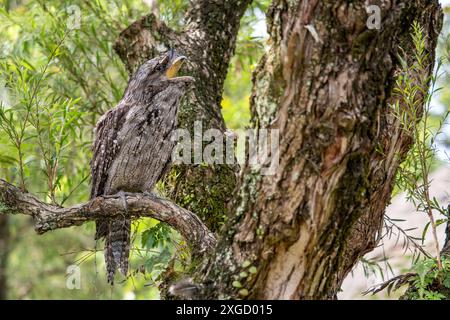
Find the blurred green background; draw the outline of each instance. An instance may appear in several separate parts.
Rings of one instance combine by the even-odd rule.
[[[37,195],[45,201],[66,206],[86,201],[89,193],[89,165],[93,128],[99,116],[119,102],[127,82],[128,76],[123,65],[112,49],[114,41],[120,32],[137,19],[151,11],[157,12],[160,18],[173,28],[182,28],[188,0],[157,1],[77,0],[73,1],[59,0],[0,0],[0,177]],[[7,261],[3,274],[7,280],[7,288],[0,289],[10,299],[157,299],[160,275],[168,265],[182,269],[189,261],[189,254],[182,239],[170,228],[151,219],[141,219],[134,224],[131,275],[111,288],[106,283],[103,260],[102,245],[93,242],[94,226],[90,223],[74,228],[59,230],[39,236],[35,234],[31,220],[21,216],[9,216],[0,220],[7,228],[0,228],[0,261]],[[228,127],[232,129],[245,129],[249,122],[249,99],[251,92],[251,74],[265,49],[267,38],[264,15],[270,0],[253,1],[242,20],[236,50],[226,81],[222,105],[222,112]],[[446,72],[441,79],[442,91],[433,101],[433,120],[437,123],[447,111],[450,100],[449,80]],[[72,265],[80,266],[82,288],[70,290],[66,287],[67,268]],[[440,41],[439,57],[446,57],[449,44],[447,37],[449,27],[447,22]],[[447,125],[439,142],[440,158],[445,159],[449,138]],[[449,68],[448,60],[444,58],[444,72]],[[443,163],[437,160],[437,167]]]

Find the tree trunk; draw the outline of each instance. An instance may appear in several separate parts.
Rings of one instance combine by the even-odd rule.
[[[226,128],[221,112],[221,104],[223,88],[231,57],[233,57],[240,20],[251,0],[210,1],[206,0],[196,0],[191,2],[190,10],[186,13],[187,21],[184,32],[176,32],[168,27],[151,14],[139,20],[122,32],[115,44],[116,51],[124,62],[131,74],[145,59],[153,57],[170,48],[174,48],[187,56],[189,60],[187,64],[187,73],[196,79],[194,88],[188,97],[182,101],[179,116],[179,127],[188,129],[192,135],[195,121],[201,121],[204,130],[215,128],[224,132]],[[185,208],[198,214],[212,231],[217,231],[226,216],[227,206],[231,199],[236,182],[235,171],[233,167],[226,165],[175,165],[168,179],[171,198]]]
[[[410,1],[382,2],[382,30],[370,30],[366,27],[367,15],[364,1],[294,1],[274,0],[268,14],[271,47],[254,74],[254,88],[251,102],[252,122],[256,129],[267,128],[279,129],[280,135],[280,164],[275,176],[266,176],[247,165],[241,178],[239,195],[234,203],[234,218],[219,241],[216,253],[197,275],[196,280],[205,284],[202,298],[322,299],[335,298],[343,279],[362,255],[372,249],[376,243],[376,237],[381,227],[384,210],[389,201],[394,177],[400,162],[412,143],[394,119],[387,104],[393,100],[392,90],[399,64],[399,45],[413,57],[411,40],[412,24],[417,21],[424,27],[431,64],[425,77],[432,73],[434,52],[442,21],[442,13],[437,1]]]
[[[412,144],[409,134],[404,131],[391,112],[389,104],[398,99],[392,92],[400,67],[398,53],[404,51],[413,63],[414,49],[411,39],[413,21],[419,22],[424,29],[430,67],[417,78],[426,79],[433,70],[434,52],[442,21],[442,13],[437,0],[419,0],[377,1],[381,7],[382,29],[369,30],[367,26],[366,1],[322,0],[274,0],[268,12],[269,49],[254,73],[254,85],[251,100],[252,125],[258,131],[267,128],[279,131],[279,165],[274,175],[264,175],[261,170],[247,163],[233,195],[236,180],[233,168],[228,166],[179,166],[171,179],[173,196],[181,205],[199,215],[210,229],[219,233],[219,226],[227,211],[229,218],[225,228],[221,228],[216,248],[198,266],[192,275],[194,282],[199,285],[198,298],[334,299],[345,277],[361,256],[376,246],[385,208],[389,201],[396,170]],[[115,47],[131,73],[144,60],[169,47],[175,48],[189,56],[188,73],[196,78],[195,88],[183,104],[180,124],[192,131],[195,120],[203,120],[203,129],[216,128],[225,130],[220,104],[224,80],[234,48],[240,20],[250,0],[234,0],[226,1],[196,0],[187,14],[187,25],[182,33],[171,30],[152,15],[144,17],[122,32]],[[33,198],[4,183],[5,191],[0,190],[0,199],[11,211],[33,215],[38,224],[48,228],[80,224],[95,217],[91,212],[92,206],[113,205],[118,208],[118,199],[95,199],[90,203],[65,209],[36,202]],[[203,253],[215,243],[215,238],[193,214],[166,201],[136,195],[126,201],[135,201],[131,215],[148,216],[148,209],[165,211],[150,214],[178,227],[187,240],[193,240]],[[201,242],[206,236],[208,241],[205,248]],[[191,227],[199,231],[190,233]]]

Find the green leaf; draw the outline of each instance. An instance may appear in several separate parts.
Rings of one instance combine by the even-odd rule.
[[[421,238],[422,242],[422,246],[424,243],[425,237],[427,232],[430,225],[430,221],[429,223],[428,221],[424,228],[422,234]]]
[[[21,64],[23,66],[27,69],[34,72],[36,71],[35,67],[28,61],[26,59],[22,59]]]
[[[446,288],[450,289],[450,274],[449,272],[443,282],[443,284]]]
[[[170,240],[170,234],[171,232],[169,227],[163,223],[158,223],[158,224],[144,231],[141,236],[141,243],[142,247],[147,247],[145,248],[152,249],[162,247]]]
[[[420,279],[420,281],[423,287],[427,282],[426,279],[428,274],[436,265],[435,261],[431,259],[427,259],[415,265],[415,269]]]

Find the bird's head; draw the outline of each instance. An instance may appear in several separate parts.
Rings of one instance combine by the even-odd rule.
[[[175,85],[187,85],[193,82],[194,78],[187,76],[177,76],[178,72],[183,64],[187,59],[184,55],[178,54],[175,50],[171,49],[167,53],[144,62],[135,73],[130,80],[129,86],[131,90],[150,88],[160,88],[162,89],[168,86]]]

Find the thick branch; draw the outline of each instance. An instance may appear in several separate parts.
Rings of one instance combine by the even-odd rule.
[[[397,101],[404,104],[398,96],[390,92],[388,102],[384,105],[379,117],[380,139],[380,145],[384,151],[384,156],[378,150],[374,150],[371,155],[369,180],[372,181],[370,198],[365,209],[351,230],[346,242],[346,246],[340,270],[339,283],[343,281],[345,277],[364,254],[373,250],[378,244],[382,227],[386,205],[390,200],[397,170],[400,164],[405,158],[413,143],[410,135],[400,124],[400,120],[396,118],[389,106],[394,105]],[[404,10],[411,16],[403,18],[403,21],[410,20],[410,24],[403,24],[405,29],[398,37],[398,43],[397,52],[401,47],[402,53],[396,53],[395,57],[401,54],[406,55],[409,66],[416,63],[416,50],[411,40],[412,28],[411,20],[415,19],[423,29],[423,33],[426,37],[426,49],[429,55],[429,67],[426,74],[416,75],[412,74],[408,76],[420,79],[428,79],[434,68],[435,52],[439,33],[442,27],[442,12],[439,8],[439,3],[423,1],[412,4],[410,10]],[[400,74],[402,67],[398,64],[393,67],[395,75]],[[382,7],[383,10],[389,11],[389,8]],[[392,84],[389,88],[396,88]],[[392,77],[391,82],[396,80]]]
[[[252,0],[232,0],[226,1],[194,0],[190,3],[190,8],[186,13],[186,23],[182,31],[173,30],[151,13],[138,20],[122,32],[116,41],[114,48],[131,74],[144,61],[172,47],[187,56],[189,61],[181,70],[196,79],[194,86],[187,96],[182,101],[178,116],[179,127],[188,129],[192,133],[196,121],[201,121],[204,131],[213,128],[225,131],[226,127],[221,111],[222,92],[230,61],[234,52],[240,20]],[[198,166],[177,165],[167,181],[168,192],[173,200],[191,211],[198,212],[201,218],[213,232],[218,231],[228,211],[227,204],[231,202],[236,183],[235,169],[227,165]]]
[[[181,127],[192,128],[194,120],[202,120],[205,126],[225,130],[225,124],[221,112],[222,91],[230,60],[234,52],[240,19],[252,0],[211,1],[197,0],[191,2],[191,6],[186,15],[186,23],[183,32],[178,32],[170,28],[153,14],[141,18],[122,31],[115,43],[114,48],[131,73],[148,58],[153,57],[165,51],[169,48],[175,48],[190,58],[186,68],[187,73],[196,79],[193,95],[181,110],[180,123]]]
[[[142,62],[157,55],[162,51],[166,50],[169,46],[174,46],[174,42],[176,42],[179,36],[176,32],[169,28],[165,23],[161,21],[153,14],[149,14],[136,21],[127,28],[121,32],[114,45],[114,48],[116,52],[125,64],[130,74],[136,70]]]
[[[152,195],[136,194],[126,194],[127,210],[125,210],[121,196],[117,195],[96,198],[86,203],[66,208],[48,204],[41,201],[31,194],[23,192],[18,188],[0,179],[0,209],[3,213],[31,215],[34,219],[36,232],[41,234],[51,230],[70,227],[101,218],[131,217],[129,218],[150,217],[169,224],[179,232],[191,246],[195,254],[203,253],[213,248],[216,241],[214,236],[195,214],[174,204],[167,200]]]
[[[347,261],[348,239],[354,232],[355,222],[369,211],[383,212],[387,202],[393,176],[398,165],[392,170],[375,173],[374,168],[391,164],[379,150],[385,139],[394,139],[392,129],[383,123],[398,63],[397,58],[399,39],[410,39],[411,26],[414,21],[426,15],[435,21],[428,30],[430,39],[428,49],[432,53],[440,26],[441,12],[437,1],[402,1],[390,2],[380,30],[367,29],[366,1],[296,1],[274,0],[268,14],[268,28],[271,46],[254,74],[254,89],[251,101],[252,120],[255,128],[275,128],[279,130],[279,164],[275,176],[265,176],[248,165],[243,168],[242,185],[234,206],[236,214],[227,227],[227,234],[221,237],[210,262],[195,280],[199,282],[214,284],[203,291],[202,298],[234,297],[268,299],[323,299],[334,298],[340,284],[342,266],[351,266],[366,247],[358,248]],[[239,289],[232,285],[241,272],[247,273],[246,265],[257,271],[240,281]],[[364,238],[351,241],[356,246],[373,237],[373,233],[360,233]],[[399,151],[404,144],[399,144],[394,151]]]

